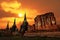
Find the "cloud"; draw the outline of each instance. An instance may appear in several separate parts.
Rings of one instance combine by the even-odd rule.
[[[13,14],[9,12],[6,12],[2,10],[0,10],[0,18],[7,17],[18,17],[18,15],[17,14]]]
[[[17,13],[18,13],[20,12],[16,10],[20,10],[19,9],[21,5],[22,4],[17,1],[8,1],[10,2],[5,1],[3,2],[1,2],[1,6],[2,10],[4,10],[6,12]]]

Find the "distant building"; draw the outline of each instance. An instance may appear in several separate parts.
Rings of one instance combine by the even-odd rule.
[[[16,24],[16,19],[14,19],[14,23],[12,27],[10,28],[11,32],[19,31],[18,30]]]
[[[41,15],[37,15],[34,20],[35,22],[35,26],[36,30],[39,30],[43,28],[46,28],[46,26],[51,26],[56,25],[56,19],[54,15],[54,13],[50,12],[48,13],[46,13]]]
[[[9,23],[8,21],[6,28],[7,31],[10,30],[9,27]]]
[[[28,23],[26,17],[26,13],[24,16],[24,20],[20,28],[20,32],[23,36],[24,34],[28,29]]]

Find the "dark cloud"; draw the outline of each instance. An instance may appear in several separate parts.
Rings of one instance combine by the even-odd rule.
[[[0,18],[9,17],[14,17],[18,18],[22,18],[24,17],[20,17],[16,14],[8,12],[6,12],[2,10],[0,10]],[[26,18],[28,19],[32,19],[34,18],[28,17]]]
[[[0,10],[0,18],[7,17],[18,17],[18,15],[17,14],[13,14],[9,12],[6,12],[2,10]]]

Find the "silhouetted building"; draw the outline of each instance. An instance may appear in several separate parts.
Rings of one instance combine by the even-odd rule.
[[[9,29],[9,23],[8,21],[6,28],[7,32]]]
[[[28,23],[26,17],[26,13],[24,16],[24,20],[20,28],[20,32],[23,36],[24,34],[28,29]]]
[[[19,31],[18,30],[16,24],[16,19],[14,19],[14,23],[12,27],[10,28],[11,32]]]

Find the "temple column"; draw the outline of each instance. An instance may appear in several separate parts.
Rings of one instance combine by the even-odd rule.
[[[50,17],[50,24],[52,27],[52,17]]]
[[[42,20],[43,20],[42,16],[40,17],[41,27],[43,26],[42,23],[43,25]]]
[[[55,25],[56,25],[56,19],[53,15],[52,20],[52,24]]]
[[[43,19],[44,28],[46,26],[45,23],[45,16]]]

